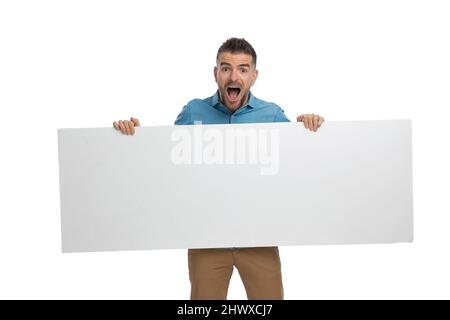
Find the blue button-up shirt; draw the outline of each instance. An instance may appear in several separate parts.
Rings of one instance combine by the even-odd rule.
[[[274,103],[264,101],[257,98],[250,92],[247,103],[232,113],[219,99],[219,90],[212,96],[205,99],[195,99],[189,102],[182,110],[175,121],[175,125],[191,125],[198,121],[204,124],[221,124],[244,123],[282,122],[287,122],[291,121],[285,115],[283,109]]]

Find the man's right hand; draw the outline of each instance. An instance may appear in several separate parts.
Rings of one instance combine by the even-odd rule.
[[[115,129],[120,131],[124,134],[129,135],[134,135],[135,131],[135,127],[141,126],[140,125],[140,123],[138,119],[131,117],[130,120],[120,120],[116,122],[116,120],[113,124],[113,125]]]

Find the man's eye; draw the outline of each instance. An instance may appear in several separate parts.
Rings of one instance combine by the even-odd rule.
[[[247,73],[245,72],[249,71],[245,68],[241,68],[241,72],[243,73]]]
[[[227,72],[229,71],[229,68],[228,67],[224,67],[223,66],[222,71]]]

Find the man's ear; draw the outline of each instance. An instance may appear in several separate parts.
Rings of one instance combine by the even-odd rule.
[[[254,76],[252,82],[252,87],[254,85],[257,79],[258,75],[258,71],[257,68],[254,72]]]
[[[214,77],[217,84],[217,73],[218,69],[216,65],[214,68]]]

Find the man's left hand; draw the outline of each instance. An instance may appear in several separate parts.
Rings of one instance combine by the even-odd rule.
[[[321,125],[324,121],[324,118],[318,115],[312,114],[304,114],[297,117],[297,122],[303,122],[306,129],[316,132],[317,130]]]

